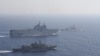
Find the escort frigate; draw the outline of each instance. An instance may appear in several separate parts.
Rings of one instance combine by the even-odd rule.
[[[56,50],[55,47],[56,49],[56,45],[51,45],[53,46],[47,45],[45,44],[40,41],[39,40],[39,44],[38,42],[32,43],[29,45],[24,45],[20,47],[22,48],[15,48],[11,50],[14,52],[42,52],[52,50]]]
[[[37,37],[50,36],[56,36],[58,31],[58,29],[48,29],[46,25],[45,24],[41,25],[40,24],[39,22],[37,25],[35,25],[33,29],[20,29],[14,30],[10,30],[10,37]]]
[[[77,31],[77,29],[75,25],[68,27],[64,29],[61,29],[61,31]]]

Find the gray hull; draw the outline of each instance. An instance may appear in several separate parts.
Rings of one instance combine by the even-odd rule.
[[[39,30],[30,29],[26,29],[24,30],[10,30],[10,37],[35,37],[48,36],[53,36],[57,35],[58,29],[51,29]]]
[[[42,49],[35,50],[31,48],[29,49],[23,49],[17,48],[19,49],[13,49],[13,52],[40,52],[52,50],[57,50],[55,48],[57,47],[55,46],[50,46],[50,47]]]

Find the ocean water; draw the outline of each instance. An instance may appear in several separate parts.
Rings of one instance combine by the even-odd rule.
[[[1,17],[0,21],[1,25],[0,32],[0,56],[100,56],[100,26],[99,19],[100,17],[80,17],[76,16],[78,17],[71,17],[73,16],[69,17],[43,17],[43,19],[39,19],[42,17],[38,18],[40,17],[37,18],[36,16],[37,19],[32,19],[32,17],[25,17],[27,19],[24,19],[24,17],[19,17],[21,19],[16,19],[16,17]],[[56,28],[60,29],[57,36],[40,37],[33,37],[25,38],[27,37],[19,38],[10,38],[9,35],[9,30],[12,29],[17,29],[15,28],[19,29],[19,28],[21,29],[26,27],[27,28],[32,28],[38,21],[45,22],[47,24],[48,28]],[[40,52],[22,53],[20,52],[16,53],[12,52],[12,49],[15,48],[21,47],[23,45],[28,45],[36,41],[37,41],[40,40],[44,43],[51,45],[57,45],[57,50],[53,50],[45,52]],[[72,25],[75,24],[77,29],[77,31],[61,31],[61,29],[68,27]],[[18,22],[19,20],[19,24]]]

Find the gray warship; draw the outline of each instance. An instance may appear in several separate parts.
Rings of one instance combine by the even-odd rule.
[[[77,31],[77,29],[75,25],[72,26],[64,28],[66,29],[61,29],[61,31]]]
[[[38,44],[38,42],[33,43],[30,45],[25,45],[27,46],[24,45],[20,48],[15,48],[11,50],[14,52],[40,52],[52,50],[56,50],[55,47],[56,49],[56,45],[52,46],[51,46],[44,44],[43,44],[40,40]]]
[[[33,29],[24,29],[20,30],[22,29],[14,30],[10,30],[10,37],[36,37],[49,36],[56,36],[58,31],[58,29],[48,29],[46,25],[45,24],[41,25],[39,22],[37,25],[35,25]]]

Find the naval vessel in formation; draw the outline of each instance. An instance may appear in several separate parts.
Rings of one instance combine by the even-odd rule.
[[[39,22],[37,25],[35,25],[33,29],[24,29],[20,30],[22,29],[14,30],[10,30],[10,37],[35,37],[48,36],[53,36],[57,35],[58,29],[48,29],[46,25],[45,24],[41,25],[40,24]]]
[[[61,29],[61,31],[77,31],[77,29],[75,25],[72,26],[64,28],[66,29]]]
[[[56,45],[52,46],[51,46],[44,44],[43,44],[40,40],[38,44],[37,42],[30,44],[32,45],[28,45],[24,46],[24,45],[20,48],[15,48],[14,47],[13,52],[40,52],[52,50],[56,50],[55,47],[56,49]]]

